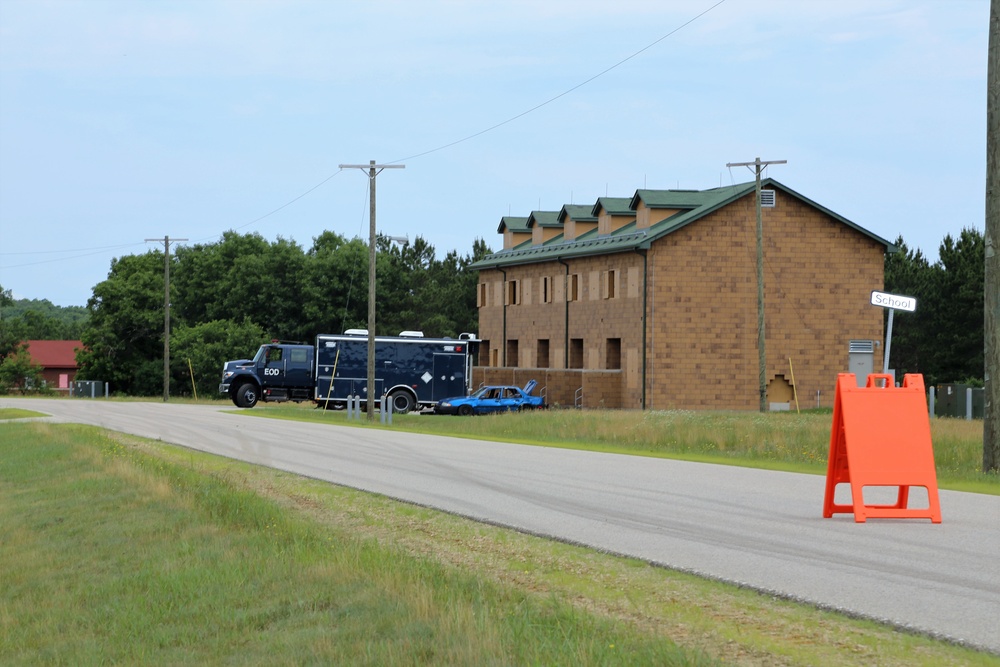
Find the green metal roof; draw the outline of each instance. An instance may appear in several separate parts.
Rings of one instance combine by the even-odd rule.
[[[497,230],[498,233],[503,233],[507,229],[513,232],[522,232],[526,233],[530,231],[527,226],[528,217],[503,216]]]
[[[530,228],[536,225],[540,227],[561,227],[558,211],[532,211],[527,220],[526,226]]]
[[[602,208],[607,211],[610,215],[634,215],[634,210],[630,207],[631,198],[600,197],[592,208],[592,216],[598,217]]]
[[[558,221],[563,224],[567,217],[579,222],[597,222],[597,216],[593,214],[593,205],[569,205],[564,205],[558,215]]]
[[[750,182],[700,191],[682,190],[638,190],[632,198],[600,198],[593,208],[595,216],[602,207],[610,213],[617,215],[628,213],[634,214],[634,208],[640,200],[651,208],[670,208],[687,209],[653,225],[647,229],[637,230],[634,221],[609,234],[599,235],[596,230],[591,230],[572,241],[565,241],[561,235],[540,246],[525,242],[514,248],[501,250],[472,264],[470,268],[480,270],[502,266],[553,261],[563,258],[619,253],[649,248],[651,243],[718,210],[755,190],[755,182]],[[762,187],[777,189],[830,216],[884,246],[890,254],[898,249],[889,242],[772,179],[762,180]],[[624,201],[631,207],[623,212],[621,206]]]

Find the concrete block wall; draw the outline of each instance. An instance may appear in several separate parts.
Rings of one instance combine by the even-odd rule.
[[[498,270],[481,271],[479,281],[486,284],[487,304],[479,308],[480,332],[501,365],[506,341],[517,340],[517,363],[506,369],[483,369],[497,382],[524,385],[520,371],[545,372],[552,402],[572,405],[572,391],[582,386],[588,407],[642,408],[643,289],[647,290],[646,329],[646,407],[650,409],[727,409],[756,410],[759,405],[755,213],[753,193],[651,244],[645,274],[642,256],[635,252],[567,259],[570,274],[579,275],[578,299],[569,303],[567,337],[566,266],[557,262],[505,267],[506,281],[520,281],[520,302],[505,307],[504,273]],[[870,291],[883,288],[884,246],[859,231],[779,190],[774,208],[763,209],[767,360],[766,383],[793,383],[802,408],[832,404],[837,373],[847,371],[850,339],[883,339],[883,310],[870,305]],[[555,371],[567,370],[567,339],[583,339],[582,369],[563,380]],[[602,277],[609,269],[618,271],[615,299],[602,295]],[[608,339],[620,339],[620,369],[608,369]],[[539,370],[538,339],[548,339],[548,368]],[[545,276],[551,278],[552,300],[544,304],[540,284]],[[881,368],[881,346],[876,348],[875,368]],[[489,355],[480,354],[480,366],[490,366]],[[607,371],[618,380],[609,380],[596,371]],[[501,372],[512,372],[511,379],[499,380]]]
[[[483,367],[478,366],[473,368],[473,386],[478,387],[484,384],[492,384],[525,386],[529,380],[534,379],[538,382],[537,394],[542,393],[550,407],[574,407],[578,388],[582,390],[581,395],[582,401],[580,407],[591,409],[616,409],[624,407],[621,400],[623,379],[622,371],[606,370],[579,370]]]
[[[707,408],[757,409],[759,402],[757,334],[756,227],[753,194],[659,241],[650,251],[652,297],[649,321],[650,384],[647,405],[650,409]],[[832,405],[836,374],[847,370],[849,339],[860,338],[882,339],[882,312],[869,304],[870,291],[883,285],[883,246],[825,214],[779,191],[775,209],[764,209],[765,299],[767,382],[779,376],[792,383],[792,369],[801,407],[815,407],[817,390],[823,406]]]

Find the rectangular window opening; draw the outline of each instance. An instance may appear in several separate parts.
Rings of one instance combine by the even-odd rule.
[[[621,369],[621,338],[608,338],[606,342],[606,368],[617,370]]]
[[[507,340],[507,348],[506,367],[517,367],[519,362],[518,357],[518,339]]]
[[[579,369],[583,369],[583,339],[579,338],[570,339],[569,368]]]
[[[548,339],[539,339],[537,343],[537,359],[536,364],[538,368],[550,368],[550,347]]]

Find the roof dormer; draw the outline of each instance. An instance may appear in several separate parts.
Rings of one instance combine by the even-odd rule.
[[[527,226],[528,217],[503,216],[496,232],[503,234],[503,245],[504,249],[511,249],[531,239],[531,231]]]
[[[559,214],[558,218],[563,227],[564,240],[568,241],[572,241],[592,230],[597,228],[598,220],[596,216],[592,213],[594,207],[586,205],[564,205]]]
[[[531,234],[532,245],[537,246],[541,245],[562,233],[564,228],[559,220],[559,212],[553,211],[533,211],[527,219],[526,225]]]
[[[630,199],[623,198],[601,197],[592,208],[592,215],[598,219],[598,235],[609,235],[635,221],[635,213],[630,207]]]

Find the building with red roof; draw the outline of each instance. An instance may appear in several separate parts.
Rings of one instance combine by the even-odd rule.
[[[62,391],[68,391],[79,369],[79,365],[76,360],[76,352],[84,346],[80,340],[28,340],[27,345],[27,350],[33,362],[41,367],[43,379],[50,388]]]

